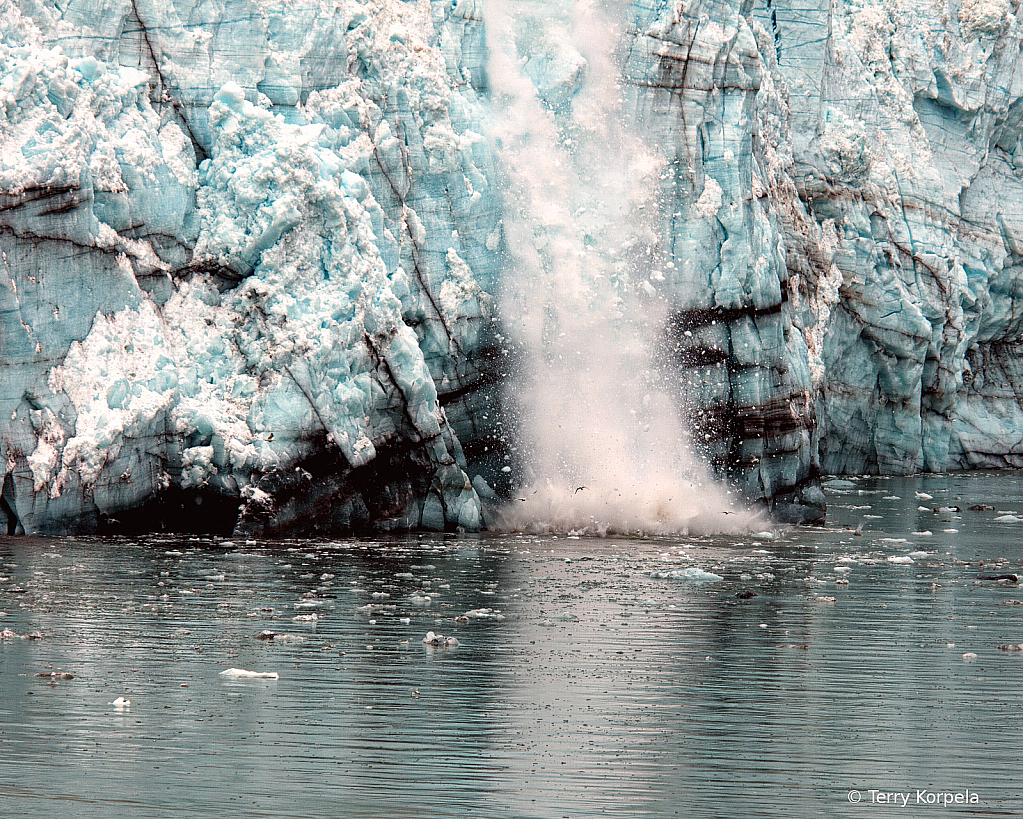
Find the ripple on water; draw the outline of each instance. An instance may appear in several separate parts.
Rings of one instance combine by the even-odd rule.
[[[836,510],[826,528],[784,531],[777,540],[565,539],[524,536],[250,544],[186,540],[0,540],[0,625],[19,637],[0,639],[0,756],[11,775],[0,783],[0,814],[20,817],[55,810],[91,817],[214,815],[390,817],[704,816],[791,816],[796,799],[804,815],[863,816],[845,797],[849,788],[922,787],[974,790],[989,811],[1013,809],[1020,795],[1004,773],[1019,768],[1019,710],[1007,694],[1023,687],[1023,653],[1003,649],[1021,643],[1017,584],[975,579],[1020,571],[1019,524],[993,521],[991,512],[962,513],[953,533],[927,524],[915,491],[926,491],[964,509],[979,496],[1016,511],[1017,477],[930,477],[925,485],[914,480],[852,481],[872,493],[870,531],[854,536],[863,510]],[[719,576],[713,583],[656,577],[691,568]],[[422,644],[430,631],[459,639],[452,650]],[[277,680],[222,676],[230,668],[278,673]],[[931,530],[926,550],[917,548],[910,533]],[[312,621],[293,620],[302,610],[324,615]]]

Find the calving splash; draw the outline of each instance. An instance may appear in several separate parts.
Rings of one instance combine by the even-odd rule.
[[[702,533],[745,529],[758,517],[737,506],[693,452],[672,398],[661,383],[650,345],[668,310],[657,289],[665,268],[675,264],[660,243],[660,180],[669,170],[653,139],[643,139],[642,123],[630,115],[629,90],[620,82],[615,51],[628,5],[492,0],[487,5],[494,138],[506,177],[504,209],[508,262],[502,306],[505,328],[522,355],[522,366],[509,398],[519,430],[523,484],[503,513],[502,524],[510,528],[587,532]]]

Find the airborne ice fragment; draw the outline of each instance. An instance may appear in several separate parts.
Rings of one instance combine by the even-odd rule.
[[[278,672],[259,672],[236,668],[230,668],[220,672],[220,676],[231,678],[244,679],[267,679],[276,680],[280,678]]]

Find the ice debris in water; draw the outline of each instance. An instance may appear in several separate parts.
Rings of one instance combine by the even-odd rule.
[[[898,564],[911,564],[915,561],[910,556],[906,555],[901,555],[899,556],[891,556],[887,558],[889,563]]]
[[[707,582],[724,580],[722,576],[694,567],[671,570],[655,570],[650,572],[650,577],[656,579],[672,579],[698,581]]]
[[[423,644],[431,646],[456,647],[460,645],[458,639],[454,637],[446,637],[441,634],[437,634],[432,631],[428,631],[427,635],[422,640]]]
[[[12,639],[31,640],[40,639],[43,635],[39,632],[33,632],[28,634],[20,635],[9,628],[4,628],[0,633],[0,639]]]
[[[993,519],[995,522],[1008,523],[1016,523],[1023,522],[1023,518],[1009,513],[997,516]]]
[[[500,611],[489,608],[480,608],[467,611],[464,616],[470,619],[487,619],[502,620],[506,618]]]
[[[235,668],[230,668],[220,672],[220,676],[238,679],[263,679],[278,680],[280,675],[276,672],[261,672]]]
[[[130,700],[123,697],[118,697],[113,701],[109,704],[118,709],[124,709],[129,708],[131,704]]]
[[[306,638],[302,636],[294,634],[273,632],[272,630],[264,630],[256,635],[256,639],[277,642],[303,642]]]

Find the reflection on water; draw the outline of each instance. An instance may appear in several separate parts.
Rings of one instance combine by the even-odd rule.
[[[998,649],[1023,642],[1023,588],[976,577],[1021,571],[1023,519],[1020,475],[1015,473],[853,481],[830,488],[829,526],[742,537],[639,541],[503,536],[374,541],[258,543],[160,538],[144,540],[4,539],[0,544],[0,816],[19,818],[57,811],[72,817],[277,816],[299,817],[890,816],[912,811],[1023,814],[1020,785],[1023,653]],[[978,795],[978,804],[916,805],[916,790]],[[651,577],[651,572],[693,567],[724,577],[708,583]],[[219,674],[229,668],[277,672],[280,679],[230,679]],[[908,809],[881,803],[871,791],[912,792]],[[458,637],[458,648],[425,646],[427,631]],[[38,677],[53,670],[73,674],[73,680]]]

